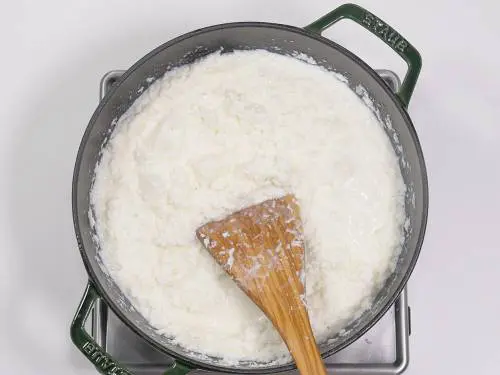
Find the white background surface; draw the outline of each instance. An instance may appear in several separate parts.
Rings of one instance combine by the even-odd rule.
[[[341,2],[323,0],[297,1],[276,0],[146,1],[93,0],[78,2],[47,0],[43,1],[2,1],[0,15],[0,67],[2,87],[0,95],[0,317],[2,324],[0,339],[0,374],[97,374],[70,342],[69,325],[86,283],[86,274],[78,253],[72,225],[70,199],[72,170],[77,149],[85,127],[97,103],[99,78],[108,70],[128,67],[148,51],[173,37],[200,27],[223,22],[248,20],[277,22],[303,26],[337,6]],[[358,2],[389,23],[419,49],[423,57],[423,70],[410,106],[410,112],[420,137],[428,167],[431,200],[428,230],[421,257],[410,283],[410,302],[412,309],[411,363],[407,374],[498,374],[500,362],[500,247],[498,242],[500,202],[500,78],[500,40],[499,3],[491,0],[379,1]],[[340,26],[331,29],[325,34],[355,51],[372,66],[395,68],[400,72],[404,66],[382,43],[368,37],[359,27]]]

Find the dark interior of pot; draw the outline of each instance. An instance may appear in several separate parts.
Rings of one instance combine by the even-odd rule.
[[[201,57],[218,50],[226,52],[239,49],[263,49],[282,54],[304,53],[312,57],[321,65],[345,76],[353,90],[359,85],[363,86],[373,100],[381,118],[391,122],[386,130],[399,158],[403,177],[408,188],[406,196],[406,211],[409,223],[405,230],[405,242],[395,271],[386,282],[372,307],[349,325],[342,334],[338,334],[319,346],[323,355],[331,354],[352,342],[374,324],[392,304],[403,288],[418,257],[425,228],[427,212],[427,183],[424,163],[417,137],[409,119],[395,97],[376,74],[357,58],[339,46],[319,36],[294,27],[259,23],[239,23],[212,27],[194,32],[178,38],[156,49],[127,71],[118,84],[100,104],[93,116],[83,138],[76,164],[73,185],[73,212],[78,241],[84,261],[90,276],[106,302],[125,323],[160,350],[172,354],[196,365],[211,368],[217,367],[226,371],[251,372],[271,372],[293,366],[273,366],[261,364],[257,367],[243,362],[237,367],[220,367],[217,358],[204,359],[173,344],[171,340],[157,333],[133,307],[117,286],[101,268],[96,243],[89,219],[89,192],[92,184],[94,168],[100,157],[100,151],[111,133],[113,121],[121,116],[141,93],[140,89],[148,87],[152,81],[149,77],[159,78],[168,70],[180,65],[191,63]]]

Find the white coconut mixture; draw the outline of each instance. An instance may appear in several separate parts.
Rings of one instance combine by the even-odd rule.
[[[306,239],[306,300],[316,339],[321,342],[339,331],[359,313],[367,309],[390,271],[401,246],[405,188],[395,154],[381,125],[371,111],[336,74],[297,59],[263,51],[211,55],[196,63],[170,71],[145,91],[119,120],[111,139],[103,151],[91,195],[102,259],[107,270],[145,318],[158,330],[189,350],[220,357],[229,365],[241,361],[289,361],[286,347],[267,318],[239,289],[195,238],[195,230],[201,225],[247,206],[288,193],[295,194],[300,204]]]

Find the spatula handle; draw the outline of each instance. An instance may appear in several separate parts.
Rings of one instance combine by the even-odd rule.
[[[286,343],[299,371],[301,375],[326,375],[327,373],[316,343],[305,308],[300,306],[298,311],[292,311],[287,318],[283,318],[280,323],[282,328],[280,333]]]

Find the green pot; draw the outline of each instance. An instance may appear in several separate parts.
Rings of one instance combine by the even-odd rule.
[[[411,226],[405,233],[405,242],[395,270],[388,279],[371,308],[346,328],[346,334],[333,336],[319,347],[323,357],[332,355],[360,337],[381,318],[394,302],[406,284],[415,265],[423,242],[428,210],[428,190],[425,164],[417,135],[406,110],[421,68],[421,57],[409,42],[384,22],[359,6],[346,3],[304,28],[278,24],[254,22],[232,23],[203,28],[176,38],[160,46],[141,59],[122,75],[119,81],[100,103],[92,117],[81,142],[74,171],[72,200],[74,224],[79,247],[90,281],[71,328],[72,341],[103,374],[131,374],[102,350],[84,328],[84,323],[97,299],[101,298],[127,326],[158,350],[174,358],[174,364],[164,371],[169,374],[184,374],[195,368],[224,372],[251,373],[269,373],[294,369],[294,363],[282,365],[264,365],[258,368],[250,368],[245,362],[233,367],[224,366],[217,358],[200,359],[157,332],[133,307],[115,283],[100,267],[97,247],[89,218],[90,200],[89,193],[92,185],[94,168],[100,157],[100,151],[112,130],[113,119],[121,116],[139,95],[139,89],[152,83],[150,77],[158,78],[173,67],[191,63],[204,56],[218,50],[228,51],[237,50],[264,49],[284,54],[301,52],[312,57],[326,68],[344,74],[351,88],[361,85],[368,91],[382,117],[390,117],[393,129],[387,131],[392,143],[395,133],[403,149],[393,146],[400,160],[401,171],[408,189],[405,205]],[[321,32],[343,18],[352,20],[380,38],[406,61],[408,69],[399,92],[393,93],[375,71],[347,49],[321,36]]]

